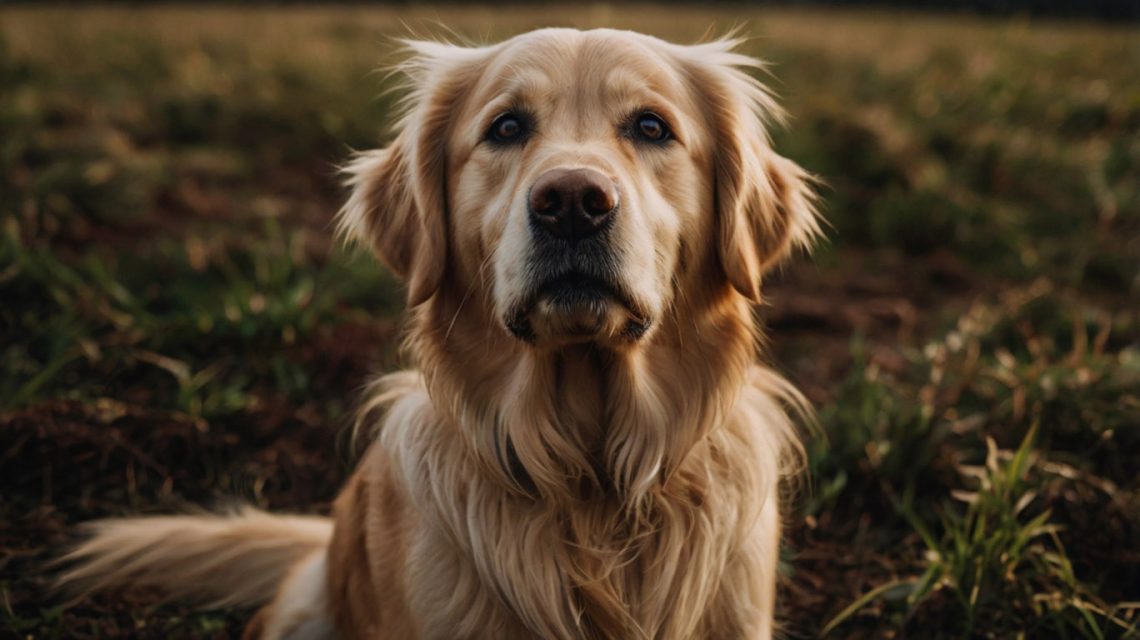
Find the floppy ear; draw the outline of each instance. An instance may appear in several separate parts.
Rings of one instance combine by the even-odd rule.
[[[711,107],[710,116],[715,137],[714,162],[716,203],[719,229],[718,248],[722,265],[730,282],[737,291],[754,302],[760,301],[760,283],[762,274],[796,247],[808,247],[820,231],[811,177],[795,163],[776,154],[771,148],[765,128],[766,120],[779,119],[781,112],[763,85],[741,69],[763,67],[760,61],[731,51],[738,43],[732,39],[694,46],[697,69],[692,75]]]
[[[719,251],[726,274],[736,290],[754,302],[760,302],[760,282],[763,273],[798,247],[808,248],[820,232],[810,177],[795,163],[769,150],[764,155],[739,162],[727,154],[718,154],[717,181],[720,221]],[[754,151],[745,155],[760,156]]]
[[[408,284],[408,306],[416,306],[430,299],[439,287],[447,264],[447,140],[451,125],[451,119],[465,90],[469,64],[478,50],[430,42],[405,42],[414,55],[402,67],[412,88],[404,104],[407,113],[400,122],[398,136],[387,148],[360,153],[345,168],[352,194],[340,212],[338,226],[344,236],[370,244],[382,262]]]
[[[398,277],[406,281],[408,288],[408,305],[413,306],[426,302],[438,288],[446,262],[446,236],[443,212],[438,205],[430,209],[423,204],[440,198],[429,193],[417,195],[417,191],[431,191],[432,185],[418,186],[410,170],[406,142],[400,137],[387,148],[359,154],[345,169],[352,194],[340,212],[339,225],[343,233],[351,239],[369,243],[383,263]]]

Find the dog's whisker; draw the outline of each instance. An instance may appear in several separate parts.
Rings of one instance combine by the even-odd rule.
[[[470,296],[474,291],[474,283],[470,283],[455,310],[444,336],[445,341],[449,339],[455,324],[464,305]],[[482,285],[482,274],[486,267],[491,261],[494,256],[493,250],[483,261],[477,271],[476,277]]]

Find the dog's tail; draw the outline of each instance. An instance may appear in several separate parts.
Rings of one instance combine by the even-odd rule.
[[[193,599],[213,607],[256,606],[271,600],[288,571],[306,556],[327,546],[332,535],[332,521],[326,518],[271,515],[249,507],[228,515],[182,515],[100,520],[84,525],[91,535],[59,560],[67,569],[59,578],[59,586],[70,593],[84,594],[96,591],[135,588],[157,589],[169,597]]]

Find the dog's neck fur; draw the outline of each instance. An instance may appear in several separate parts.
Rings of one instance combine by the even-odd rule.
[[[408,344],[419,365],[428,402],[412,401],[413,420],[398,403],[416,391],[393,392],[396,433],[382,434],[417,502],[426,505],[427,518],[470,556],[456,561],[452,581],[473,573],[485,592],[497,594],[486,613],[476,606],[455,613],[455,627],[516,626],[552,638],[696,637],[714,619],[718,629],[732,628],[732,612],[743,610],[758,578],[753,555],[775,551],[755,549],[750,532],[762,510],[774,511],[775,484],[790,424],[779,403],[781,386],[750,394],[755,338],[749,305],[727,287],[663,320],[646,342],[620,352],[584,347],[549,353],[518,342],[505,332],[487,331],[488,320],[477,304],[447,304],[464,297],[445,293],[414,311]],[[548,592],[518,592],[516,584],[534,584],[537,574]],[[724,464],[744,452],[756,463],[743,468]],[[497,545],[506,540],[524,541],[509,553]],[[434,559],[423,571],[444,571]],[[434,601],[420,604],[437,608],[448,604]],[[693,319],[680,327],[672,317]],[[753,634],[742,627],[739,638]]]
[[[487,312],[477,302],[444,292],[416,311],[408,343],[434,399],[461,398],[464,405],[436,407],[459,426],[473,453],[508,491],[525,494],[537,489],[538,497],[551,502],[598,497],[598,490],[612,489],[621,502],[631,507],[675,472],[693,446],[723,419],[737,398],[755,354],[755,333],[749,306],[727,286],[701,300],[685,302],[693,308],[670,313],[644,342],[615,349],[583,344],[552,350],[521,343],[503,331],[488,330]],[[687,327],[678,326],[677,317],[691,318]],[[521,466],[526,478],[516,477]]]

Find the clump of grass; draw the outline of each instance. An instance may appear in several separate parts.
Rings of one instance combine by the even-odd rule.
[[[1135,562],[1125,559],[1111,568],[1096,560],[1102,555],[1082,544],[1091,534],[1111,548],[1126,545],[1140,523],[1135,513],[1140,443],[1135,428],[1140,406],[1140,357],[1135,345],[1140,336],[1134,316],[1077,305],[1045,279],[1005,293],[995,302],[978,302],[941,338],[910,354],[908,368],[885,375],[856,348],[855,369],[822,417],[829,439],[813,446],[810,458],[818,489],[808,512],[888,512],[907,524],[893,535],[882,535],[875,543],[908,548],[920,540],[924,569],[914,577],[889,580],[868,591],[832,619],[825,630],[835,630],[874,603],[901,627],[919,629],[935,624],[965,638],[984,631],[998,637],[1021,630],[1063,637],[1103,638],[1133,631],[1138,619],[1135,605],[1109,605],[1108,593],[1127,598],[1134,590]],[[1086,505],[1103,504],[1104,512],[1090,512],[1074,503],[1077,494]],[[998,447],[1001,441],[1016,447],[1012,452]],[[950,495],[966,506],[945,502]]]
[[[926,547],[926,569],[920,576],[887,582],[865,594],[829,621],[821,630],[826,636],[874,600],[890,594],[893,599],[905,601],[907,619],[915,617],[924,605],[948,594],[953,605],[941,618],[941,629],[966,638],[984,629],[988,637],[1002,637],[1007,633],[1036,634],[1048,632],[1052,637],[1076,637],[1103,639],[1113,633],[1132,632],[1137,628],[1137,604],[1109,605],[1078,579],[1058,535],[1062,527],[1051,520],[1049,508],[1030,516],[1041,485],[1031,474],[1041,470],[1041,456],[1034,447],[1037,427],[1031,428],[1016,451],[1000,451],[994,440],[988,439],[984,466],[960,466],[961,473],[976,485],[971,491],[955,491],[954,498],[965,505],[964,510],[950,503],[943,506],[937,534],[912,510],[903,511]]]
[[[852,345],[853,359],[852,373],[840,384],[833,401],[822,408],[821,421],[825,428],[826,438],[814,441],[809,451],[809,466],[815,485],[804,507],[807,514],[816,514],[843,506],[854,511],[885,506],[891,497],[909,505],[922,486],[929,485],[936,475],[935,463],[939,445],[947,435],[945,428],[936,423],[932,408],[898,391],[899,379],[869,361],[865,348],[859,340]]]

